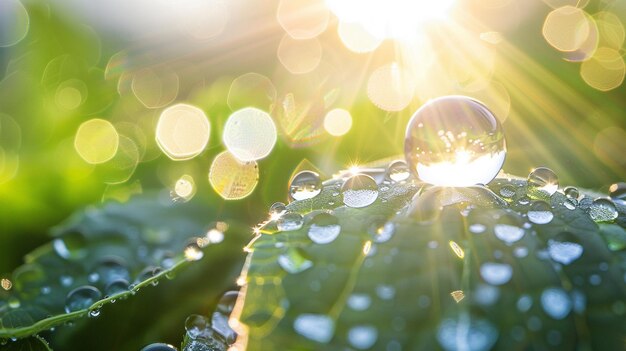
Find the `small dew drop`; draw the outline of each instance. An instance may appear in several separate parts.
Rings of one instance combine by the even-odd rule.
[[[461,350],[470,351],[485,351],[490,350],[493,345],[496,341],[498,336],[498,329],[486,320],[474,318],[470,319],[466,314],[462,314],[457,320],[453,319],[446,319],[442,321],[437,330],[437,339],[442,348],[446,351],[457,351]]]
[[[568,315],[572,308],[572,302],[570,298],[564,290],[560,288],[548,288],[542,292],[540,300],[543,308],[546,313],[547,314],[554,319],[560,320],[565,318]]]
[[[277,220],[286,213],[286,206],[284,203],[280,202],[275,202],[275,203],[271,205],[269,210],[270,218],[270,219],[275,220]]]
[[[308,233],[308,237],[314,242],[318,244],[327,244],[333,242],[338,236],[341,230],[337,217],[334,216],[328,213],[321,213],[312,218]]]
[[[162,343],[155,343],[148,345],[141,349],[140,351],[179,351],[173,346],[168,344]]]
[[[481,265],[480,270],[481,277],[488,283],[494,285],[501,285],[505,284],[509,282],[512,276],[513,271],[511,266],[507,264],[502,263],[486,262]]]
[[[334,321],[328,315],[314,314],[301,314],[294,321],[293,327],[296,332],[308,339],[321,343],[328,343],[332,338],[334,333],[335,325]]]
[[[377,223],[371,226],[369,232],[372,237],[374,242],[381,243],[389,241],[393,236],[395,232],[395,223],[388,221],[381,225]]]
[[[398,160],[389,164],[386,173],[387,178],[394,182],[399,182],[407,180],[410,176],[410,172],[409,167],[404,160]]]
[[[579,192],[577,188],[572,186],[566,186],[563,191],[567,198],[571,200],[577,200],[579,196]]]
[[[611,185],[609,188],[609,195],[613,201],[626,205],[626,183],[622,182],[618,183],[616,183]]]
[[[520,240],[524,235],[524,229],[514,225],[504,224],[496,224],[494,227],[494,232],[497,238],[503,241],[508,244],[514,243]]]
[[[320,193],[322,189],[322,185],[320,177],[318,173],[311,171],[306,171],[306,170],[298,173],[293,177],[289,186],[289,192],[291,199],[296,200],[303,200],[310,199],[316,197]]]
[[[484,232],[486,230],[486,226],[484,224],[478,223],[474,223],[469,226],[469,231],[475,234],[479,234]]]
[[[518,310],[523,313],[529,311],[532,306],[532,302],[533,304],[532,298],[528,295],[522,295],[518,300],[516,305]]]
[[[394,298],[396,293],[396,289],[393,286],[389,285],[378,285],[376,288],[376,293],[379,298],[383,300],[390,300]]]
[[[551,213],[551,208],[549,204],[543,201],[536,201],[532,203],[530,210],[527,213],[528,218],[532,223],[539,224],[546,224],[551,222],[554,216],[552,212]]]
[[[304,221],[303,216],[298,213],[292,212],[288,212],[281,217],[277,222],[277,226],[278,230],[283,231],[294,231],[303,227]]]
[[[55,252],[61,257],[68,260],[78,260],[86,257],[87,253],[86,246],[86,240],[83,234],[77,232],[73,232],[64,235],[53,240],[53,247]]]
[[[197,245],[197,240],[192,240],[194,241],[190,243],[185,247],[184,252],[185,259],[188,261],[197,261],[201,259],[204,255],[204,254],[201,248]]]
[[[509,185],[505,185],[499,190],[500,195],[506,198],[511,198],[516,194],[516,190],[513,186]]]
[[[357,311],[362,311],[366,310],[370,307],[371,303],[371,299],[369,295],[360,293],[354,293],[349,296],[349,297],[347,301],[347,304],[350,309]]]
[[[552,196],[558,189],[559,184],[557,175],[550,169],[545,167],[540,167],[533,170],[529,175],[527,180],[528,188],[530,194],[536,197],[538,194],[540,198],[542,194]]]
[[[66,298],[65,305],[65,309],[66,313],[82,310],[88,308],[96,302],[101,299],[102,295],[100,291],[96,288],[92,286],[81,286],[69,292]]]
[[[552,240],[548,240],[548,251],[551,258],[555,261],[565,265],[568,265],[579,258],[580,258],[583,253],[583,248],[580,244],[572,242],[561,241],[557,241],[550,239]]]
[[[287,272],[293,274],[299,273],[308,269],[313,266],[313,262],[306,258],[301,250],[296,248],[290,248],[286,253],[279,255],[277,261],[280,266]]]
[[[602,198],[594,200],[589,209],[589,214],[592,219],[597,222],[613,222],[618,216],[618,212],[614,203],[610,199]]]
[[[378,198],[379,192],[377,183],[371,176],[363,174],[356,174],[347,179],[344,183],[341,189],[344,204],[349,207],[358,208],[366,207],[370,205]]]
[[[358,325],[360,326],[355,326],[349,329],[348,334],[348,342],[355,348],[361,350],[365,350],[370,348],[376,343],[378,336],[378,331],[375,326],[369,325]]]
[[[212,333],[210,326],[210,322],[207,317],[199,315],[191,315],[186,318],[185,323],[185,328],[187,335],[192,339],[201,339],[210,340]]]

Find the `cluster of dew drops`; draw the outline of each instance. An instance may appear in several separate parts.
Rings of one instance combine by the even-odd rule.
[[[289,185],[289,198],[294,201],[310,200],[320,196],[325,187],[331,187],[331,196],[328,205],[332,207],[339,201],[350,208],[364,208],[372,204],[395,184],[405,184],[425,188],[449,185],[438,184],[430,178],[428,182],[420,176],[420,156],[415,154],[414,148],[405,148],[406,160],[393,161],[384,169],[354,169],[339,174],[328,184],[323,183],[318,173],[310,170],[301,171],[293,176]],[[503,161],[502,157],[490,157],[507,152],[504,141],[493,138],[494,132],[501,128],[497,120],[484,105],[465,97],[448,97],[430,102],[430,111],[446,111],[446,104],[452,101],[460,105],[465,114],[458,115],[437,116],[443,123],[473,129],[471,134],[481,140],[481,147],[473,157],[491,162],[478,164],[479,170],[469,170],[476,179],[483,179],[482,183],[474,185],[494,194],[483,185],[493,180],[500,171]],[[538,167],[530,173],[525,182],[506,184],[500,188],[497,196],[504,204],[511,203],[517,192],[517,187],[526,186],[527,195],[517,199],[520,205],[530,205],[526,215],[529,222],[539,225],[550,223],[554,217],[552,206],[545,201],[559,190],[559,182],[556,173],[545,167]],[[582,209],[596,222],[611,223],[619,217],[615,202],[626,206],[626,183],[617,183],[610,186],[609,197],[592,198],[581,194],[576,187],[568,186],[561,190],[566,199],[563,206],[569,210]],[[320,342],[328,342],[332,337],[333,322],[329,316],[314,314],[303,314],[294,319],[294,330],[305,337]],[[315,214],[310,221],[307,235],[315,244],[327,244],[333,242],[341,232],[339,221],[330,211]],[[422,108],[415,113],[408,126],[406,144],[423,145],[427,142],[407,139],[424,138],[430,143],[439,136],[449,134],[441,131],[441,124],[433,128],[423,122],[431,118]],[[269,220],[275,223],[278,230],[283,232],[298,230],[304,226],[304,218],[300,213],[289,211],[289,206],[281,202],[276,202],[269,209]],[[563,318],[571,308],[571,303],[566,292],[558,288],[548,288],[542,294],[541,301],[546,313],[555,318]],[[573,242],[549,240],[547,253],[554,262],[567,265],[579,258],[584,250],[580,244]],[[492,286],[502,285],[510,281],[513,271],[511,266],[505,263],[485,262],[480,267],[480,276]],[[313,266],[312,262],[292,250],[278,257],[278,263],[287,272],[292,274],[301,272]],[[494,231],[495,237],[510,245],[522,238],[530,223],[521,227],[508,224],[495,224]],[[366,349],[376,342],[376,331],[356,329],[348,332],[348,340],[355,348]],[[376,244],[387,241],[394,235],[395,227],[393,222],[389,221],[368,230]],[[467,139],[446,137],[441,148],[445,153],[454,154],[457,148],[467,148]],[[456,321],[444,321],[439,329],[438,339],[446,349],[446,334],[459,327]],[[476,235],[486,231],[486,225],[479,223],[470,223],[468,230]],[[528,254],[528,249],[520,247],[515,250],[516,257],[523,257]],[[455,242],[450,243],[457,256],[462,257],[463,251]],[[384,292],[394,288],[381,286],[376,292],[383,298]],[[462,291],[451,292],[455,300],[464,298]],[[462,167],[472,167],[472,159],[463,161]],[[425,167],[435,171],[439,165],[425,163]],[[354,295],[347,302],[360,300],[361,296]],[[432,160],[446,158],[434,155],[428,156]],[[476,126],[488,126],[483,130],[476,131]],[[421,128],[420,133],[414,133],[411,128]],[[445,164],[447,171],[456,165]],[[455,180],[444,175],[446,182]],[[421,195],[418,191],[412,202]],[[498,145],[488,145],[490,140]],[[528,302],[519,300],[522,306]],[[455,345],[447,345],[454,350]],[[481,121],[471,119],[487,119]]]
[[[179,263],[174,252],[167,250],[157,250],[151,253],[146,246],[140,246],[138,253],[139,257],[148,261],[157,260],[160,264],[147,266],[132,279],[131,269],[123,258],[115,256],[106,256],[99,259],[94,267],[87,272],[86,283],[72,289],[72,288],[85,279],[62,273],[58,278],[58,285],[65,289],[71,289],[66,295],[64,309],[66,313],[81,313],[87,309],[89,317],[98,317],[102,306],[106,301],[113,303],[118,299],[125,299],[129,294],[133,294],[149,281],[151,285],[157,285],[161,274],[170,279],[174,277],[172,268]],[[182,254],[185,261],[198,261],[204,256],[203,248],[222,242],[228,226],[225,222],[214,222],[203,236],[190,238],[184,248]],[[56,255],[66,260],[73,261],[84,259],[88,256],[87,240],[84,235],[78,232],[72,232],[54,239],[52,243],[52,247]],[[28,277],[38,272],[30,268],[21,270],[14,278],[16,285],[28,284]],[[11,296],[7,301],[10,308],[16,309],[21,307],[21,302],[17,297]],[[44,296],[51,294],[54,283],[40,287],[40,294]],[[227,299],[228,292],[223,300]],[[20,282],[25,279],[25,284]]]

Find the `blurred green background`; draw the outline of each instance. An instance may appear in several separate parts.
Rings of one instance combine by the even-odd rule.
[[[21,263],[23,255],[49,240],[48,229],[84,206],[155,189],[170,194],[177,179],[186,174],[194,177],[197,200],[239,213],[241,221],[251,225],[265,219],[268,206],[277,201],[287,201],[287,183],[298,164],[306,158],[327,176],[349,165],[370,163],[383,158],[401,157],[405,125],[414,111],[430,97],[474,91],[502,119],[509,148],[503,171],[525,177],[533,167],[548,166],[559,175],[560,183],[605,191],[611,183],[626,180],[626,87],[621,83],[607,91],[598,91],[580,76],[582,63],[564,59],[567,55],[551,46],[541,33],[547,16],[555,7],[570,4],[566,1],[515,0],[461,1],[454,15],[482,48],[459,44],[461,36],[442,42],[433,39],[438,67],[430,77],[416,80],[416,93],[401,111],[386,111],[373,104],[367,77],[380,66],[395,60],[405,65],[426,66],[426,59],[403,56],[402,45],[388,39],[373,52],[358,54],[348,50],[337,35],[338,19],[331,14],[325,29],[316,39],[322,47],[321,62],[311,72],[293,75],[276,54],[286,30],[275,15],[280,2],[240,0],[220,3],[228,8],[225,16],[190,20],[192,27],[178,25],[195,10],[175,1],[117,1],[96,3],[84,0],[23,1],[23,12],[17,0],[0,0],[0,38],[5,42],[0,51],[0,272],[9,272]],[[277,123],[280,137],[270,156],[258,162],[260,177],[254,193],[244,199],[227,202],[212,189],[207,177],[212,160],[224,149],[221,139],[223,126],[234,107],[228,104],[232,81],[251,71],[268,77],[275,88],[275,97],[263,96],[265,89],[233,96],[240,101],[262,101]],[[155,142],[155,125],[164,107],[181,101],[201,108],[212,123],[208,147],[198,156],[188,161],[173,161],[163,154]],[[73,143],[79,124],[93,118],[107,119],[135,143],[139,158],[132,164],[89,165],[77,154]],[[349,133],[339,137],[330,136],[323,128],[324,114],[335,107],[350,110],[353,123]],[[608,10],[624,23],[626,19],[626,3],[621,1],[572,2],[591,15]],[[479,53],[488,50],[493,60],[484,79],[499,89],[470,89],[466,75],[483,74],[485,63]],[[282,114],[291,93],[303,115],[297,122]],[[59,91],[69,85],[80,93],[78,103]],[[198,36],[196,30],[215,30],[217,35]],[[619,64],[608,80],[620,78]],[[141,85],[132,86],[137,79],[150,74]],[[438,70],[461,74],[437,75]],[[451,34],[437,30],[433,37]],[[490,39],[483,33],[498,33]],[[623,40],[618,54],[624,55]],[[451,76],[465,79],[451,82]]]

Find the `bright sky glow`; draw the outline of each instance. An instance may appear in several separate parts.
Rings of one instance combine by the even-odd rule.
[[[411,39],[419,35],[425,24],[429,22],[445,19],[456,0],[384,0],[326,0],[327,5],[334,14],[343,22],[361,24],[366,31],[375,36],[382,39],[390,38],[397,39]]]

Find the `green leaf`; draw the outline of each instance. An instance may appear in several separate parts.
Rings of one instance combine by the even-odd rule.
[[[76,214],[63,224],[53,230],[54,241],[35,250],[25,258],[26,263],[15,270],[11,278],[12,286],[8,291],[0,290],[0,338],[23,338],[88,315],[97,316],[104,305],[133,296],[143,288],[155,285],[165,277],[172,279],[178,271],[203,255],[202,247],[210,248],[219,245],[223,231],[241,232],[241,228],[203,206],[200,202],[174,203],[167,197],[152,195],[133,198],[127,203],[110,202],[98,208],[92,207]],[[207,233],[212,230],[211,242]]]
[[[267,222],[247,248],[250,253],[241,278],[245,282],[231,322],[240,334],[238,343],[247,343],[248,350],[339,350],[352,349],[395,350],[417,349],[422,350],[489,350],[553,349],[558,350],[622,349],[624,345],[626,302],[626,257],[622,247],[606,244],[622,234],[597,225],[585,210],[587,200],[575,207],[561,192],[530,199],[524,180],[496,179],[486,188],[479,187],[446,189],[424,186],[414,180],[399,183],[384,179],[382,170],[369,171],[378,179],[379,195],[375,203],[363,208],[344,207],[340,191],[344,180],[338,177],[325,182],[322,192],[314,198],[288,204],[286,214],[300,213],[305,219],[301,229],[280,232],[276,222]],[[341,231],[333,241],[333,225],[338,225]],[[326,235],[325,241],[315,236],[320,233]]]
[[[18,340],[14,342],[8,343],[5,347],[1,348],[6,351],[52,351],[47,342],[42,338],[36,335],[28,338]]]

